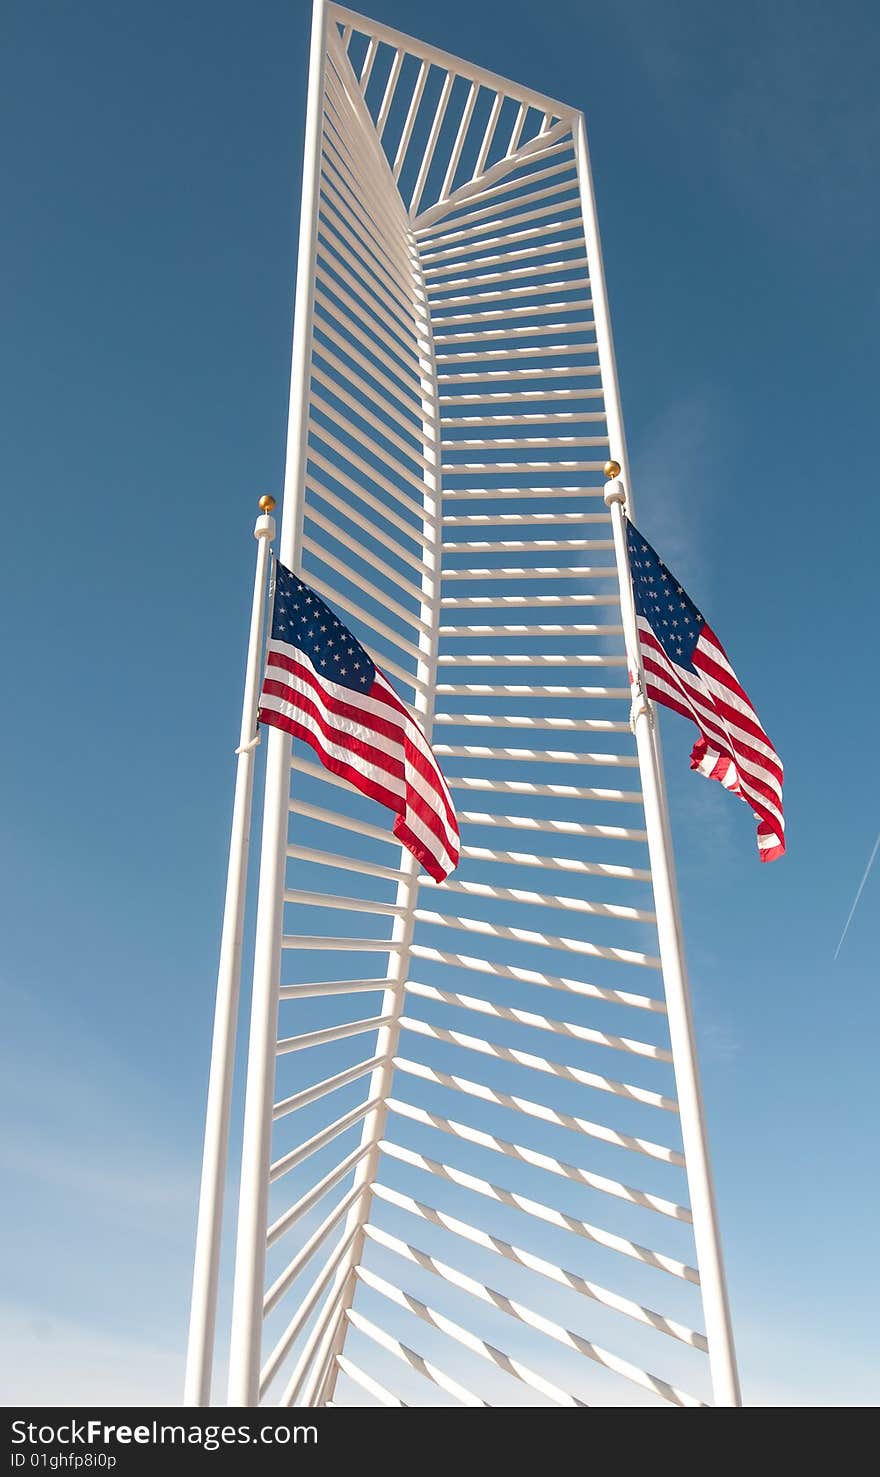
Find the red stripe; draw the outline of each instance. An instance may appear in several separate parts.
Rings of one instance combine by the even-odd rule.
[[[312,730],[296,721],[271,709],[260,710],[259,721],[277,727],[301,739],[312,747],[326,768],[352,784],[354,788],[387,807],[397,816],[392,831],[422,863],[435,880],[442,881],[451,869],[445,869],[425,845],[424,841],[412,832],[405,820],[407,809],[415,809],[412,805],[408,806],[403,797],[395,795],[325,750]],[[446,843],[442,835],[438,835],[431,821],[436,822],[436,814],[428,809],[426,815],[422,817],[455,866],[458,862],[461,851]]]
[[[460,857],[460,851],[456,849],[448,853],[453,865],[448,870],[443,868],[426,848],[420,838],[410,830],[403,814],[399,814],[394,822],[393,829],[394,834],[401,842],[422,864],[435,881],[442,882],[458,864]]]
[[[405,781],[404,765],[403,760],[371,745],[364,739],[336,727],[327,721],[326,716],[307,694],[303,694],[296,689],[267,678],[263,685],[263,694],[276,697],[293,707],[297,707],[312,717],[328,741],[336,743],[400,780]],[[275,709],[266,709],[267,714]]]
[[[781,769],[768,760],[765,755],[730,731],[725,714],[733,711],[717,701],[714,694],[695,691],[661,652],[657,663],[646,655],[644,662],[646,671],[652,671],[674,682],[693,707],[689,716],[727,751],[734,751],[746,767],[749,779],[775,803],[781,805],[782,774]],[[657,700],[671,706],[663,692],[657,691]],[[775,777],[778,781],[778,790],[769,782]],[[760,772],[756,775],[752,773],[753,768]],[[732,715],[729,722],[735,722]]]
[[[417,723],[377,668],[375,680],[366,693],[352,692],[350,701],[332,694],[308,661],[289,654],[271,643],[262,694],[275,697],[310,720],[319,733],[293,716],[279,713],[273,708],[260,708],[259,720],[300,738],[312,748],[326,768],[395,813],[394,835],[413,853],[433,878],[441,882],[457,864],[460,853],[458,825],[448,790],[428,744]],[[403,783],[405,794],[397,795],[357,767],[330,753],[322,739]],[[437,852],[413,830],[410,822],[418,820],[437,845]],[[384,705],[388,716],[357,705],[361,698]],[[386,740],[395,752],[389,753],[369,742],[371,733]],[[416,775],[429,790],[429,795],[422,794],[412,781]],[[417,743],[417,734],[423,738],[427,753]],[[289,674],[289,681],[280,680],[280,674]]]
[[[281,667],[309,685],[320,696],[328,711],[365,725],[386,737],[399,743],[402,739],[402,730],[400,722],[391,720],[358,706],[355,699],[361,696],[382,702],[389,707],[385,693],[374,681],[370,688],[362,694],[352,692],[350,700],[341,699],[329,691],[322,680],[307,663],[297,661],[271,646],[267,664],[265,687],[270,679],[269,674],[273,668]]]
[[[728,674],[700,650],[698,645],[693,657],[694,666],[728,689],[748,705],[748,712],[744,713],[741,709],[732,704],[727,704],[721,695],[713,692],[711,695],[716,704],[720,705],[729,716],[730,720],[757,739],[767,744],[769,748],[774,749],[772,743],[759,721],[756,714],[742,688],[730,682]]]
[[[375,799],[397,813],[402,812],[404,804],[403,797],[398,796],[372,781],[359,770],[353,768],[326,751],[313,731],[304,725],[271,709],[260,709],[258,721],[281,729],[301,739],[312,747],[327,769],[350,782],[355,788]]]
[[[739,782],[737,787],[729,786],[733,793],[737,793],[750,804],[757,813],[770,819],[777,825],[781,825],[781,803],[778,794],[761,778],[752,774],[751,769],[744,769],[741,760],[742,748],[734,743],[732,737],[710,720],[695,697],[680,682],[679,685],[694,705],[694,711],[684,714],[692,719],[704,737],[700,742],[705,743],[726,757],[734,766]],[[667,706],[673,707],[666,694],[659,689],[653,689],[658,701]],[[702,753],[695,759],[699,743],[692,753],[692,768],[696,768]],[[674,675],[660,669],[661,673],[673,681]]]
[[[321,678],[309,665],[279,652],[273,645],[263,690],[288,702],[295,689],[286,687],[268,675],[272,667],[280,666],[309,685],[330,712],[380,734],[401,747],[399,778],[406,779],[404,760],[433,788],[445,812],[449,827],[457,832],[455,812],[436,762],[420,751],[409,736],[408,725],[417,726],[378,668],[372,687],[365,693],[352,693],[352,702],[341,699],[327,691]],[[396,722],[358,706],[356,700],[361,697],[382,703],[401,720]],[[390,773],[396,773],[393,759],[377,749],[375,762]],[[343,731],[337,741],[351,747],[348,733]]]
[[[758,821],[758,837],[772,837],[775,845],[758,851],[762,862],[776,859],[785,852],[781,794],[774,787],[774,779],[782,791],[783,767],[747,696],[736,678],[715,658],[712,647],[726,659],[726,653],[711,629],[704,626],[692,658],[695,674],[679,669],[650,628],[644,626],[641,619],[639,627],[648,696],[694,722],[702,734],[692,749],[691,767],[697,769],[707,758],[713,767],[707,777],[716,779],[748,803]],[[704,684],[708,677],[748,707],[746,713]],[[749,737],[770,749],[770,756],[753,746]],[[676,696],[658,686],[660,680],[675,689]],[[745,738],[730,729],[741,730]],[[707,647],[700,646],[705,635]]]

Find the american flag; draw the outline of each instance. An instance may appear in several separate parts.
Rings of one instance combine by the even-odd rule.
[[[648,697],[694,721],[701,734],[691,754],[691,767],[723,784],[749,804],[758,823],[758,847],[761,860],[765,863],[784,855],[783,766],[729,661],[721,643],[683,589],[639,531],[627,519],[627,541],[640,640]]]
[[[456,867],[460,854],[459,831],[449,791],[425,734],[358,640],[309,586],[276,560],[274,600],[266,669],[260,700],[259,721],[281,729],[305,741],[315,750],[325,767],[396,813],[392,832],[436,881],[442,881]]]

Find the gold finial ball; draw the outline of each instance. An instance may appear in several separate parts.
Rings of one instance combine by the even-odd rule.
[[[604,465],[604,474],[608,480],[612,480],[620,475],[621,467],[617,461],[613,460],[608,460]]]
[[[272,512],[276,505],[276,500],[271,495],[264,495],[260,497],[258,505],[263,513],[268,514]]]

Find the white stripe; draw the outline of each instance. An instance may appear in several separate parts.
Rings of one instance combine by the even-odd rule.
[[[273,642],[268,654],[266,677],[275,674],[274,679],[312,698],[326,714],[328,723],[341,735],[352,734],[378,751],[389,754],[403,764],[415,787],[433,806],[437,802],[424,787],[427,781],[406,763],[404,735],[408,737],[424,756],[437,780],[436,789],[449,798],[450,808],[455,811],[447,787],[432,750],[419,726],[407,711],[391,685],[380,671],[376,668],[376,682],[390,697],[393,708],[379,700],[331,681],[318,672],[306,653],[287,643]],[[361,729],[354,721],[328,710],[308,683],[286,669],[272,663],[273,649],[300,663],[313,674],[321,692],[362,711],[365,715],[376,716],[397,729],[399,737],[386,737],[368,724]]]
[[[407,783],[372,765],[344,745],[336,745],[322,732],[316,720],[293,703],[264,694],[261,700],[261,706],[290,718],[315,735],[325,753],[340,760],[366,778],[383,787],[403,802],[405,820],[410,829],[423,843],[432,856],[448,871],[453,870],[457,848],[450,848],[407,804]],[[407,766],[410,787],[416,790],[419,777]],[[427,797],[432,817],[443,823],[433,802]],[[350,781],[356,789],[356,782]]]
[[[736,748],[738,744],[746,745],[766,756],[770,763],[782,769],[781,761],[769,742],[765,743],[742,728],[726,715],[719,712],[710,683],[701,672],[691,673],[676,664],[662,651],[652,646],[646,648],[653,660],[662,663],[672,676],[687,692],[681,695],[692,700],[694,706],[706,715],[708,722],[723,742],[730,740],[728,747]],[[776,771],[745,755],[738,755],[744,767],[759,777],[764,777],[782,799],[781,781]],[[721,684],[715,684],[718,688],[718,697],[722,700],[729,698],[729,690]],[[754,721],[760,726],[757,715],[753,714]]]
[[[300,663],[313,674],[321,689],[332,697],[398,727],[400,734],[399,740],[388,739],[371,728],[356,732],[351,720],[327,712],[328,721],[342,734],[352,732],[378,750],[391,754],[402,762],[415,789],[435,808],[437,803],[430,790],[424,787],[431,782],[406,763],[403,745],[404,733],[425,758],[436,781],[436,790],[446,797],[450,810],[454,813],[453,801],[432,749],[418,722],[410,713],[381,670],[375,667],[376,685],[389,696],[391,707],[366,693],[354,690],[330,680],[316,669],[308,654],[293,644],[274,639],[269,644],[266,676],[270,676],[270,668],[278,675],[274,679],[314,697],[307,683],[299,687],[294,674],[272,664],[272,654],[276,652]],[[448,840],[457,841],[457,835],[450,827],[444,815],[437,811]]]
[[[368,761],[345,745],[335,743],[325,735],[314,718],[295,703],[269,695],[261,697],[261,707],[274,711],[296,722],[314,734],[324,752],[353,768],[375,783],[404,799],[404,781]]]
[[[763,781],[781,798],[779,782],[774,774],[748,761],[737,749],[735,741],[715,709],[707,707],[705,698],[691,691],[691,683],[686,686],[672,685],[653,673],[647,673],[649,683],[692,708],[695,723],[710,745],[717,742],[717,734],[724,746],[735,754],[740,783],[746,799],[765,808],[776,818],[780,826],[784,828],[784,820],[780,809],[773,800],[753,788],[750,781]],[[651,649],[651,657],[670,671],[673,679],[686,676],[663,655]]]
[[[740,710],[752,717],[764,736],[764,741],[748,733],[729,719],[716,714],[718,722],[723,723],[744,742],[762,754],[782,769],[782,764],[753,709],[743,709],[740,702]],[[709,688],[709,680],[703,672],[691,673],[671,661],[664,652],[658,652],[652,645],[650,649],[655,658],[660,660],[661,654],[672,671],[685,683],[705,699],[706,693]],[[639,629],[650,633],[656,642],[657,638],[650,625],[643,618],[639,617]],[[718,684],[718,694],[727,702],[732,695],[729,689],[722,684]]]
[[[785,825],[781,812],[771,797],[767,797],[752,787],[755,781],[762,779],[774,790],[778,792],[778,783],[772,774],[749,765],[736,750],[735,745],[728,743],[726,735],[722,732],[721,740],[726,751],[732,749],[736,756],[739,776],[745,798],[763,806],[777,819],[780,826]],[[660,691],[664,691],[681,702],[694,706],[688,693],[652,673],[649,676],[649,685]],[[710,747],[714,747],[717,743],[714,733],[707,731],[717,726],[702,718],[695,711],[694,720]]]
[[[314,666],[308,655],[295,645],[275,640],[270,644],[265,675],[313,702],[321,713],[329,730],[338,736],[339,743],[324,733],[316,721],[296,704],[264,693],[261,705],[298,722],[315,734],[326,753],[354,767],[404,801],[406,824],[447,872],[454,866],[459,842],[457,830],[447,819],[440,796],[445,795],[454,816],[454,808],[444,779],[422,730],[403,705],[383,674],[376,668],[376,681],[389,696],[393,706],[325,678]],[[376,755],[386,754],[403,765],[404,779],[398,779],[351,750],[351,740],[357,740]],[[335,714],[326,707],[325,694],[364,712],[365,724]],[[425,758],[431,773],[425,777],[405,758],[404,733]],[[317,690],[304,678],[271,661],[276,652],[314,673]],[[424,802],[437,828],[436,833],[408,804],[408,788]],[[387,737],[366,724],[373,715],[396,727],[400,738]]]

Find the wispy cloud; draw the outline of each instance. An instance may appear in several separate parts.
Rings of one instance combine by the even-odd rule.
[[[64,1406],[108,1405],[157,1406],[180,1404],[182,1379],[182,1358],[179,1349],[160,1347],[132,1337],[113,1334],[82,1322],[39,1315],[17,1305],[0,1306],[0,1382],[6,1405]]]
[[[715,141],[719,177],[744,208],[787,233],[800,251],[821,252],[831,235],[841,251],[840,222],[846,220],[846,235],[874,229],[875,210],[873,180],[880,141],[880,105],[873,75],[876,66],[873,15],[868,6],[859,17],[850,6],[846,23],[821,0],[777,0],[777,4],[725,9],[672,0],[666,5],[637,4],[618,8],[618,22],[626,29],[628,49],[654,91],[661,114],[685,127],[696,110],[707,138]]]
[[[834,955],[835,962],[838,957],[860,900],[880,847],[880,834],[878,834],[850,910]]]
[[[711,493],[718,449],[725,441],[725,421],[722,409],[712,391],[703,388],[684,394],[664,405],[642,434],[635,449],[634,491],[637,523],[678,578],[683,581],[698,604],[712,589],[712,559],[710,549]]]

